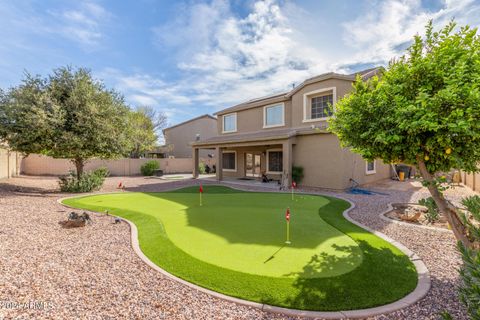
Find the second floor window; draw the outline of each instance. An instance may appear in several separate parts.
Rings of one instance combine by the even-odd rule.
[[[333,102],[333,95],[331,94],[329,95],[325,95],[311,98],[311,119],[317,119],[324,118],[332,116],[333,112],[332,108]]]
[[[235,132],[237,129],[237,121],[236,113],[231,114],[225,115],[223,117],[223,132]]]
[[[284,124],[284,106],[283,104],[279,104],[277,105],[269,106],[265,107],[264,112],[264,127],[283,126]]]

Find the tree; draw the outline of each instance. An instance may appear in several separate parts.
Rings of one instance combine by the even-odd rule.
[[[71,159],[75,166],[78,179],[82,174],[85,163],[91,158],[114,158],[125,154],[129,149],[128,130],[128,117],[129,109],[125,104],[121,95],[112,90],[107,90],[101,82],[94,80],[88,70],[81,68],[75,70],[70,67],[63,67],[53,71],[51,75],[44,79],[39,76],[32,76],[27,74],[21,85],[2,93],[0,99],[0,139],[8,143],[11,149],[25,154],[38,153],[54,157]]]
[[[428,188],[439,209],[446,217],[457,239],[467,246],[472,246],[473,242],[455,209],[450,206],[443,195],[441,172],[447,172],[453,169],[459,169],[469,172],[477,171],[480,158],[480,42],[477,30],[465,26],[455,32],[455,24],[453,21],[438,32],[434,32],[431,21],[427,26],[425,40],[417,35],[405,55],[391,62],[381,76],[364,82],[359,77],[354,84],[353,92],[337,103],[335,116],[330,120],[330,130],[337,134],[343,146],[351,148],[368,160],[379,158],[388,164],[401,162],[417,166],[425,184]]]
[[[164,113],[155,111],[155,110],[149,107],[140,107],[130,113],[129,118],[130,127],[129,138],[132,144],[131,157],[138,158],[143,153],[154,148],[158,138],[157,132],[166,126],[167,118]]]

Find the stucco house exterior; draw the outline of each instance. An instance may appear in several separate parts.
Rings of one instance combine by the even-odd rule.
[[[379,160],[368,163],[359,155],[341,147],[337,136],[327,131],[327,119],[332,116],[329,105],[333,105],[333,110],[337,100],[350,92],[357,74],[366,80],[378,73],[380,69],[374,68],[351,74],[326,73],[306,80],[290,91],[266,97],[251,100],[217,112],[217,134],[209,138],[206,137],[192,143],[194,163],[194,177],[198,177],[199,151],[205,149],[215,151],[217,162],[217,179],[232,178],[258,177],[264,172],[269,178],[281,181],[286,186],[290,186],[292,181],[292,166],[303,166],[304,176],[301,185],[306,186],[335,189],[346,189],[352,185],[352,179],[358,183],[363,184],[390,177],[390,166]]]
[[[165,157],[186,158],[192,157],[191,145],[192,141],[199,139],[207,139],[217,135],[217,119],[210,115],[206,114],[200,116],[164,129],[163,133],[165,141],[165,145],[161,148],[165,156]],[[200,157],[206,158],[211,151],[205,149],[200,152]]]

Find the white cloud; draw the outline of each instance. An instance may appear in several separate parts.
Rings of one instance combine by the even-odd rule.
[[[353,48],[354,53],[348,63],[360,63],[369,61],[380,63],[385,63],[394,57],[401,55],[406,46],[411,42],[415,34],[423,35],[427,22],[432,19],[437,29],[453,18],[461,25],[468,24],[475,26],[480,26],[480,3],[470,0],[445,0],[444,7],[435,12],[424,9],[420,0],[389,0],[387,1],[374,1],[366,10],[368,14],[360,16],[354,20],[343,24],[344,30],[344,42]]]
[[[132,75],[126,74],[118,69],[108,68],[100,72],[95,74],[95,77],[101,79],[113,87],[124,95],[127,103],[133,107],[142,106],[150,106],[166,113],[169,118],[174,117],[179,114],[190,117],[194,115],[196,110],[192,104],[192,100],[184,94],[185,88],[178,85],[169,84],[160,79],[144,73],[137,72]]]
[[[176,50],[178,67],[183,73],[185,78],[177,84],[187,86],[193,100],[220,108],[250,98],[281,90],[286,90],[292,83],[302,80],[316,70],[311,61],[299,54],[295,41],[291,38],[292,31],[280,5],[274,0],[257,1],[252,4],[251,13],[242,18],[235,16],[227,1],[216,0],[209,3],[196,4],[191,7],[182,7],[182,13],[174,21],[154,29],[155,43],[161,50]]]
[[[374,65],[385,64],[393,57],[401,54],[415,34],[422,34],[428,20],[433,18],[436,25],[443,25],[454,16],[460,24],[469,23],[474,26],[480,25],[480,3],[469,0],[448,0],[437,10],[423,8],[420,0],[391,0],[366,2],[361,12],[353,13],[357,18],[328,26],[317,14],[312,14],[294,3],[269,0],[251,2],[250,13],[244,16],[235,15],[227,1],[215,0],[212,1],[180,6],[174,19],[167,23],[153,28],[154,43],[163,54],[168,53],[174,55],[180,79],[174,81],[144,73],[115,75],[116,84],[134,103],[154,105],[173,114],[198,114],[197,106],[210,106],[212,112],[249,99],[277,92],[289,90],[292,83],[298,83],[308,77],[328,71],[351,72]]]
[[[87,50],[90,50],[99,46],[104,38],[103,29],[106,24],[112,19],[113,15],[97,3],[88,1],[86,2],[82,2],[72,9],[67,9],[58,11],[56,10],[48,12],[54,20],[49,28],[50,32],[59,34],[77,43]]]

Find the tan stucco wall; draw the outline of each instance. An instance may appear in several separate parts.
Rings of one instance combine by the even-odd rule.
[[[236,112],[237,116],[237,131],[232,133],[223,133],[223,115],[218,116],[217,125],[217,133],[220,135],[232,135],[258,131],[264,131],[292,127],[309,127],[313,124],[319,124],[326,120],[321,120],[313,122],[303,123],[304,101],[304,94],[321,89],[332,88],[336,88],[336,100],[340,99],[352,90],[352,82],[348,80],[334,79],[327,80],[307,85],[294,94],[289,100],[283,102],[285,105],[285,126],[269,128],[263,128],[264,120],[264,107],[277,104],[280,102],[274,103],[268,102],[261,104],[257,102],[256,107]]]
[[[20,170],[20,164],[21,156],[15,152],[9,152],[5,148],[0,148],[0,179],[12,177],[18,175]]]
[[[463,184],[464,184],[470,188],[475,191],[480,192],[480,173],[468,173],[462,172],[461,177]]]
[[[355,179],[358,183],[363,184],[384,179],[390,177],[389,167],[377,159],[376,166],[376,174],[366,175],[366,163],[360,156],[340,147],[338,138],[332,134],[316,134],[297,137],[293,150],[294,155],[293,160],[294,165],[303,167],[305,176],[300,185],[333,189],[345,189],[351,186],[350,178]]]
[[[291,112],[292,106],[291,101],[284,101],[286,102],[269,103],[257,107],[236,112],[237,116],[237,131],[232,133],[223,133],[223,115],[218,116],[217,131],[219,135],[232,135],[263,130],[265,131],[286,128],[291,127],[291,118],[292,114]],[[264,107],[267,106],[280,104],[282,103],[284,104],[284,115],[285,125],[267,128],[263,128],[264,122]]]
[[[336,87],[336,95],[337,101],[352,90],[352,82],[347,80],[333,79],[323,81],[307,85],[301,89],[292,96],[292,127],[308,127],[313,124],[317,124],[323,122],[324,120],[313,122],[303,123],[303,118],[304,94],[308,94],[308,92],[314,91],[327,88]]]
[[[164,131],[165,143],[167,145],[171,145],[172,151],[168,153],[176,158],[192,158],[192,149],[190,145],[196,138],[196,134],[200,134],[201,140],[217,135],[217,120],[208,117],[204,117],[189,122],[185,124]],[[208,153],[213,153],[212,151],[204,150],[200,150],[200,157],[207,157]]]
[[[193,162],[192,158],[158,159],[131,159],[127,158],[116,160],[103,160],[95,159],[88,162],[85,167],[85,171],[89,171],[104,166],[108,168],[112,176],[118,176],[141,175],[140,169],[141,165],[148,161],[154,160],[160,163],[160,169],[167,173],[190,173],[193,169]],[[67,174],[70,170],[74,170],[74,167],[70,161],[65,159],[54,159],[50,157],[39,155],[30,155],[23,160],[21,166],[23,174],[30,175],[52,175],[57,176]],[[212,159],[201,159],[201,162],[205,162],[210,165],[214,163]]]

